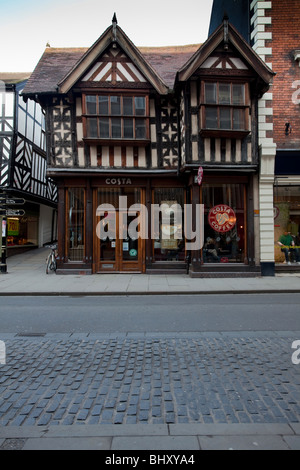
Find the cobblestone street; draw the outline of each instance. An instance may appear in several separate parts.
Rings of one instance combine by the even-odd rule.
[[[85,334],[50,334],[28,337],[7,334],[2,338],[6,345],[6,365],[0,365],[0,426],[7,426],[97,424],[140,424],[217,423],[299,423],[300,413],[299,389],[300,381],[300,367],[291,363],[292,345],[296,333],[282,332],[257,332],[211,333],[198,334],[121,334],[117,335]]]

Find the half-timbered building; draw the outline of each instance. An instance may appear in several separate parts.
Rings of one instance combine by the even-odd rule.
[[[256,231],[254,207],[257,196],[259,163],[257,117],[258,100],[268,89],[273,73],[252,49],[226,18],[203,45],[162,48],[137,48],[119,26],[114,15],[112,24],[89,49],[61,49],[47,48],[25,88],[24,96],[38,101],[46,111],[46,127],[48,174],[58,185],[58,240],[59,244],[58,273],[148,272],[189,272],[191,276],[228,275],[254,275],[260,272],[259,235]],[[197,220],[200,220],[203,243],[189,243],[197,232]],[[127,228],[137,220],[139,232],[137,236]],[[179,211],[188,206],[192,216],[187,218],[187,211]],[[115,230],[110,233],[110,221]],[[155,209],[160,208],[157,220]]]
[[[300,137],[299,88],[300,80],[299,55],[300,33],[299,29],[300,11],[300,1],[290,0],[287,7],[281,0],[214,0],[213,4],[209,31],[212,33],[222,20],[225,10],[229,14],[231,22],[265,63],[271,67],[275,74],[270,90],[258,102],[258,142],[260,155],[258,213],[256,219],[259,223],[260,231],[260,258],[264,272],[270,275],[282,272],[296,272],[300,270],[295,249],[291,247],[289,251],[289,261],[286,261],[285,254],[278,242],[284,232],[290,232],[296,247],[300,248]]]
[[[37,247],[56,239],[56,217],[57,191],[55,183],[47,175],[45,120],[44,113],[40,105],[31,99],[25,101],[21,95],[30,74],[10,73],[0,73],[0,200],[2,233],[3,243],[1,256],[2,262],[2,270],[6,271],[5,257],[33,247]],[[22,205],[13,205],[18,200],[25,201]]]

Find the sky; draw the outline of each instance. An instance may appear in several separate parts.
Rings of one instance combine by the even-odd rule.
[[[212,5],[213,0],[140,0],[9,0],[0,0],[0,72],[32,72],[44,51],[48,42],[51,47],[90,47],[111,24],[113,15],[116,11],[118,24],[136,46],[165,46],[193,44],[203,43],[207,39]]]

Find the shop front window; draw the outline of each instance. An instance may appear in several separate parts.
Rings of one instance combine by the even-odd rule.
[[[81,262],[83,261],[85,245],[85,233],[84,214],[84,210],[85,192],[83,188],[69,188],[67,192],[67,245],[68,261],[77,261]]]
[[[279,239],[286,234],[290,235],[291,239],[293,240],[294,246],[288,249],[288,258],[291,263],[296,262],[298,258],[296,256],[296,249],[300,254],[300,240],[299,236],[300,228],[300,186],[275,186],[274,191],[274,228],[275,250],[275,263],[282,263],[286,261],[285,254],[281,247],[276,243],[281,240]]]
[[[157,225],[157,233],[154,234],[153,247],[155,261],[185,261],[184,222],[184,190],[180,188],[160,188],[154,190],[154,204],[161,206],[161,210],[159,212],[159,220]]]
[[[244,202],[245,194],[245,186],[242,184],[220,184],[203,184],[202,191],[202,197],[204,206],[205,216],[203,258],[203,263],[235,263],[244,262],[246,254],[246,247],[245,236],[246,232],[245,221],[245,206]]]
[[[38,246],[38,231],[39,211],[38,207],[33,204],[25,203],[27,204],[23,206],[25,214],[22,216],[13,216],[7,218],[7,244],[8,248],[15,247],[13,248],[22,247],[31,247]]]

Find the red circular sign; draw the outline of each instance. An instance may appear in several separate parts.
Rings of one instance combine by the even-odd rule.
[[[231,230],[235,226],[236,222],[236,216],[234,210],[229,206],[224,204],[220,204],[215,206],[209,211],[208,218],[209,225],[212,227],[214,231],[219,232],[227,232]]]

